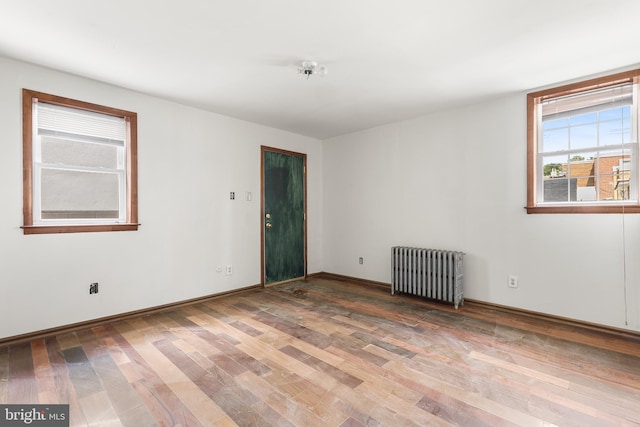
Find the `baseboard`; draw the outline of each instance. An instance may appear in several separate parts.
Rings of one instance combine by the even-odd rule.
[[[320,272],[307,275],[307,278],[319,278],[338,281],[347,281],[353,283],[370,286],[374,286],[382,288],[390,292],[391,287],[391,283],[380,282],[349,276],[326,272]]]
[[[636,340],[640,339],[640,332],[595,323],[529,310],[487,302],[479,300],[464,298],[464,305],[471,305],[497,311],[525,316],[537,320],[542,320],[608,334]],[[331,280],[346,281],[363,285],[380,287],[386,289],[390,292],[391,284],[387,283],[326,272],[320,272],[306,277],[314,277],[323,278]]]
[[[556,323],[603,333],[611,334],[636,340],[640,339],[640,332],[596,323],[560,316],[529,310],[472,299],[465,298],[464,303],[492,310],[529,317],[535,319],[539,319]]]
[[[0,339],[0,347],[44,338],[51,336],[77,331],[78,330],[91,328],[113,322],[129,319],[135,317],[162,312],[230,295],[238,294],[264,287],[260,284],[233,290],[176,302],[148,308],[90,320],[32,332]]]

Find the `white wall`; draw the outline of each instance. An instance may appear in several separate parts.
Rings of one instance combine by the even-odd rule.
[[[206,112],[93,81],[6,59],[0,58],[0,113],[2,120],[0,173],[0,338],[26,333],[260,284],[260,146],[264,145],[307,153],[308,187],[308,273],[322,271],[322,145],[320,141]],[[138,112],[139,219],[142,225],[137,232],[63,234],[59,235],[22,235],[22,175],[21,88],[30,89]],[[216,266],[233,265],[233,276],[216,272]],[[88,295],[89,283],[100,282],[100,293]],[[237,200],[229,201],[229,191],[236,191]],[[253,201],[246,201],[246,191],[252,192]]]
[[[640,215],[602,215],[527,215],[524,208],[526,200],[526,94],[520,93],[482,104],[442,112],[324,141],[324,269],[329,272],[390,283],[390,248],[396,244],[465,251],[465,297],[621,328],[640,330],[640,272],[637,261],[640,256]],[[508,275],[519,276],[519,288],[507,287]],[[359,256],[364,257],[364,265],[357,264]],[[626,269],[623,255],[626,244]],[[627,288],[625,316],[625,280]]]
[[[325,271],[384,282],[390,282],[390,248],[394,245],[411,245],[463,250],[466,254],[465,291],[466,297],[617,327],[640,330],[640,215],[526,215],[524,208],[526,196],[526,131],[524,94],[517,94],[480,105],[446,111],[325,141],[319,141],[202,111],[119,88],[11,60],[0,58],[0,110],[2,126],[0,171],[0,338],[21,334],[254,285],[260,283],[260,144],[308,153],[309,273]],[[138,232],[22,235],[21,91],[22,87],[138,112],[139,126],[139,214],[142,225]],[[519,289],[508,289],[506,279],[512,273],[519,277]],[[215,272],[215,266],[233,264],[233,276]],[[88,285],[98,280],[101,293],[89,296]],[[250,203],[243,197],[248,190],[254,194]],[[230,190],[240,197],[230,202]],[[623,244],[626,250],[626,270],[623,261]]]

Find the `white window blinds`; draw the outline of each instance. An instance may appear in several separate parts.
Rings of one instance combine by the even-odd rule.
[[[124,146],[126,138],[126,126],[125,119],[121,117],[116,117],[105,114],[65,107],[41,102],[37,102],[34,107],[37,120],[38,135],[54,136],[83,141],[120,146]]]
[[[633,83],[628,83],[598,90],[550,99],[542,102],[542,121],[553,120],[585,113],[624,106],[633,104]]]

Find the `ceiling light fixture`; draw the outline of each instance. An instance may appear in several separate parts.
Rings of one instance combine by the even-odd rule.
[[[308,80],[311,75],[326,76],[328,71],[326,66],[318,66],[317,62],[311,61],[303,61],[298,68],[298,74],[304,75]]]

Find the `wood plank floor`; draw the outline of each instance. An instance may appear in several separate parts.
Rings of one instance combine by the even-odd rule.
[[[316,278],[269,288],[253,290],[167,311],[24,343],[0,347],[0,403],[69,403],[71,425],[120,426],[441,426],[640,426],[640,339],[627,338],[493,310],[469,304],[458,310],[406,296],[391,296],[382,288]]]

